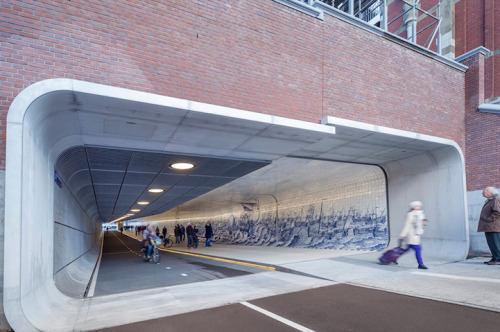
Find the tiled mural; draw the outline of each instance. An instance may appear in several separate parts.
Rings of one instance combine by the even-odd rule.
[[[212,200],[213,204],[204,204],[204,210],[197,213],[194,203],[180,208],[175,212],[177,221],[169,220],[165,222],[170,234],[173,234],[173,223],[187,225],[188,221],[197,226],[202,237],[204,233],[204,226],[207,220],[211,221],[214,232],[213,242],[224,244],[333,249],[364,250],[380,250],[386,247],[389,239],[388,231],[386,187],[384,174],[380,168],[373,166],[314,161],[293,161],[299,166],[291,172],[273,174],[272,169],[256,172],[248,185],[255,192],[270,192],[270,187],[274,188],[273,194],[237,195],[233,193],[231,204],[226,207],[215,207],[215,200],[223,201],[219,196],[205,199]],[[221,189],[231,194],[231,186]],[[275,165],[276,169],[283,170],[283,165]],[[239,197],[239,201],[235,202],[234,196]],[[192,218],[187,216],[191,210]]]

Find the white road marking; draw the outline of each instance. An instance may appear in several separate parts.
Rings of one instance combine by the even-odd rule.
[[[301,325],[291,321],[285,318],[268,311],[259,307],[254,305],[247,302],[240,302],[241,304],[261,313],[276,320],[296,329],[300,331],[307,332],[314,332],[314,330],[309,329]]]
[[[187,277],[188,275],[184,273],[182,273],[181,276]]]
[[[468,277],[452,275],[444,274],[431,273],[427,272],[422,272],[416,271],[410,273],[415,274],[426,276],[444,278],[458,280],[476,281],[483,282],[487,282],[500,283],[500,279],[494,279],[475,277]]]

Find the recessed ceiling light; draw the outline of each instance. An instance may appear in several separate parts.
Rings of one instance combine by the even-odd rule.
[[[126,214],[126,216],[130,216],[135,215],[133,213],[130,213]]]
[[[147,205],[150,203],[146,201],[138,201],[137,204],[142,205]]]
[[[165,191],[164,189],[158,188],[152,188],[148,190],[148,192],[153,193],[161,193]]]
[[[174,163],[170,165],[169,166],[174,169],[181,170],[185,170],[190,169],[195,167],[195,165],[191,163],[180,162],[178,163]]]
[[[132,209],[129,211],[134,212],[140,212],[140,209]]]

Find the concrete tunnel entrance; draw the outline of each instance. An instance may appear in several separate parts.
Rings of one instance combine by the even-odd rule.
[[[9,322],[16,329],[43,324],[43,317],[60,311],[71,312],[68,306],[79,306],[54,286],[69,285],[76,293],[87,284],[98,255],[101,233],[98,200],[88,204],[83,203],[92,182],[84,181],[72,188],[69,184],[76,172],[65,178],[61,186],[53,180],[57,162],[68,149],[108,149],[155,155],[191,156],[214,162],[239,162],[262,163],[267,165],[236,177],[222,187],[215,186],[206,194],[177,207],[162,215],[163,221],[194,219],[201,223],[205,221],[204,213],[210,203],[210,216],[224,229],[221,240],[231,243],[335,248],[340,245],[374,249],[381,249],[397,237],[409,201],[418,199],[424,201],[429,219],[438,221],[429,226],[425,245],[437,258],[451,261],[466,258],[468,247],[463,156],[456,143],[448,140],[336,118],[326,117],[316,124],[73,80],[55,79],[37,83],[23,91],[12,104],[7,120],[6,227],[12,235],[5,239],[4,306]],[[355,220],[361,220],[367,227],[353,227]],[[371,237],[353,241],[369,233]],[[204,190],[192,184],[191,189]],[[83,165],[76,162],[76,169]]]

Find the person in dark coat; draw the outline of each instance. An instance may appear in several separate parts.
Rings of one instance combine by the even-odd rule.
[[[481,194],[486,198],[486,201],[481,212],[478,225],[478,232],[484,232],[488,246],[492,254],[492,260],[483,263],[490,265],[500,265],[500,197],[497,190],[493,187],[486,187]]]
[[[162,230],[162,234],[164,239],[166,238],[167,232],[167,228],[164,226]]]
[[[192,227],[190,223],[189,222],[187,223],[186,232],[188,240],[188,241],[187,245],[188,249],[192,249],[194,246],[194,232]]]
[[[180,237],[181,242],[185,241],[185,229],[183,225],[181,223],[180,228],[180,236],[181,238]]]
[[[174,229],[174,230],[175,240],[176,238],[175,242],[177,245],[180,241],[180,226],[177,224]]]
[[[206,243],[206,247],[210,247],[211,246],[210,241],[211,243],[211,237],[213,236],[213,232],[211,224],[210,220],[209,222],[208,220],[205,226],[205,231]]]

